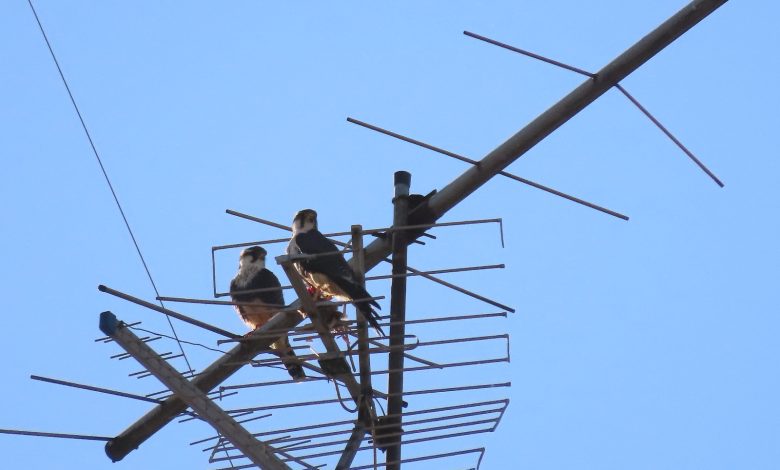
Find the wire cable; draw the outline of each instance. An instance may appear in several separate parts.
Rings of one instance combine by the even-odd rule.
[[[172,336],[167,335],[157,332],[135,326],[127,325],[127,327],[133,330],[140,331],[153,335],[175,340],[181,343],[200,347],[210,351],[216,352],[226,355],[229,353],[220,349],[210,347],[201,343],[193,342],[185,340],[181,340]]]
[[[118,209],[144,268],[150,282],[157,297],[161,296],[160,295],[141,250],[132,230],[112,184],[94,143],[92,138],[69,86],[44,29],[31,0],[27,0],[34,16],[64,85],[84,131],[95,156]],[[170,317],[165,315],[189,370],[193,370],[185,353],[181,342],[179,339]],[[161,307],[165,308],[163,302],[159,301]]]

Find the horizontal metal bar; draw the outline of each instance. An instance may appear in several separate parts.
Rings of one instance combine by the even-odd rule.
[[[113,342],[113,339],[107,336],[103,336],[105,337],[98,338],[93,341],[96,342],[102,342],[106,343]],[[141,320],[136,322],[132,323],[128,323],[127,326],[130,327],[136,326],[142,324]]]
[[[397,371],[410,372],[427,371],[425,370],[439,369],[439,370],[451,368],[491,364],[505,362],[509,362],[509,357],[504,357],[502,358],[498,358],[468,361],[462,361],[447,363],[440,363],[434,366],[406,366],[402,369],[395,369],[375,370],[370,373],[373,375],[382,375]]]
[[[506,409],[506,405],[500,408],[463,413],[416,420],[404,421],[403,426],[409,430],[398,432],[383,433],[383,437],[388,437],[423,433],[458,427],[473,426],[496,422]],[[302,440],[313,442],[313,439],[352,434],[353,429],[343,429],[341,430],[297,436],[289,436],[268,440],[268,443],[292,442]],[[500,415],[495,418],[471,421],[417,429],[408,429],[412,426],[445,421],[451,421],[494,413]],[[336,441],[338,442],[317,443],[303,447],[293,448],[289,450],[301,450],[305,448],[311,448],[342,444],[347,441]],[[374,425],[374,430],[396,427],[394,423],[380,425]],[[203,453],[211,450],[221,445],[220,444],[202,449]],[[228,447],[223,450],[234,450],[234,448]],[[403,417],[408,417],[409,413],[403,413]],[[257,437],[257,433],[252,435]],[[367,436],[364,440],[371,437]]]
[[[432,323],[438,322],[459,321],[477,319],[482,319],[496,317],[507,318],[507,312],[497,312],[499,313],[477,314],[441,317],[413,320],[408,320],[404,321],[405,325]],[[301,341],[308,341],[312,339],[316,339],[316,336],[311,336],[311,335],[292,339],[296,342]],[[380,326],[390,326],[398,322],[380,322]],[[355,321],[347,321],[345,325],[352,325]],[[384,339],[380,337],[373,338],[374,339]],[[381,317],[385,319],[390,317]]]
[[[451,423],[447,425],[433,426],[426,428],[397,432],[385,433],[383,437],[397,437],[445,430],[450,429],[482,425],[496,422],[495,417],[494,419],[476,420],[463,423]],[[341,439],[323,442],[290,447],[286,448],[290,451],[297,451],[313,449],[338,445],[341,446],[347,443],[348,439]],[[214,458],[214,462],[228,460],[228,457]],[[344,432],[338,432],[338,434],[351,434],[351,429]],[[234,450],[234,448],[228,447],[227,450]],[[366,440],[367,436],[362,440]],[[408,424],[404,423],[405,427]]]
[[[403,352],[404,357],[405,357],[416,362],[421,363],[432,366],[436,366],[439,365],[435,362],[415,356],[406,352]],[[371,344],[382,348],[388,351],[391,349],[387,346],[374,339],[370,338],[366,340]],[[352,331],[347,331],[348,335],[359,339],[359,335]]]
[[[249,306],[259,306],[277,307],[281,308],[275,313],[294,312],[299,311],[300,307],[289,308],[285,305],[268,304],[263,302],[239,302],[204,299],[158,296],[157,300],[172,302],[212,305]],[[368,300],[384,300],[385,296],[377,296],[345,301],[323,301],[315,303],[318,307],[337,306],[345,305]],[[273,290],[281,290],[278,288],[270,289],[254,289],[242,293]],[[240,341],[244,339],[243,337],[236,337],[233,341]],[[232,341],[222,340],[217,342],[220,344]]]
[[[457,268],[444,269],[421,271],[416,273],[414,272],[409,272],[401,274],[378,275],[366,277],[366,281],[389,279],[400,277],[408,277],[421,276],[425,274],[433,275],[434,274],[441,274],[456,273],[481,270],[500,269],[506,268],[505,264],[495,264],[493,265],[487,265]]]
[[[240,336],[230,332],[171,310],[166,308],[161,307],[151,303],[116,290],[100,284],[97,288],[101,291],[142,306],[199,327],[229,338],[240,338]]]
[[[235,417],[239,417],[253,414],[253,411],[249,411],[245,412],[228,412],[228,414],[235,418]],[[196,415],[194,415],[180,420],[179,423],[185,423],[191,421],[195,419],[202,419]],[[238,394],[238,392],[231,392],[233,393],[226,394],[219,397],[221,399],[229,396]],[[169,395],[174,397],[174,394]]]
[[[410,458],[404,458],[399,461],[383,462],[385,463],[379,462],[375,465],[373,464],[353,467],[349,470],[363,470],[372,469],[376,467],[384,467],[388,465],[396,464],[409,463],[446,458],[474,453],[481,453],[475,470],[479,470],[481,460],[484,455],[485,449],[483,446],[482,448],[478,448],[465,450],[442,453]]]
[[[266,414],[238,421],[239,424],[244,424],[244,423],[253,421],[266,418],[271,416],[274,414],[270,413],[267,413],[269,414]]]
[[[492,388],[508,387],[511,386],[511,382],[505,382],[501,383],[442,388],[436,389],[429,389],[413,391],[404,391],[401,395],[406,396],[433,394],[476,390]],[[231,412],[258,411],[266,411],[274,409],[279,409],[315,405],[338,403],[340,399],[326,399],[324,400],[314,400],[298,402],[242,408],[231,410]],[[388,392],[387,396],[392,396]]]
[[[227,214],[235,216],[267,225],[284,230],[291,231],[291,228],[288,226],[270,221],[229,209],[225,209]]]
[[[470,435],[492,432],[490,429],[483,429],[481,430],[446,434],[438,436],[401,441],[401,445],[445,439]],[[302,459],[309,459],[341,454],[340,450],[334,451],[301,456]],[[358,451],[367,450],[373,450],[374,446],[365,446],[359,448]],[[247,467],[235,467],[236,469],[243,468],[249,468]]]
[[[463,34],[482,41],[519,53],[536,59],[580,74],[594,79],[597,75],[584,70],[543,56],[500,42],[472,32],[464,31]]]
[[[497,400],[493,400],[446,406],[413,411],[407,411],[403,412],[403,416],[408,417],[426,414],[430,414],[472,408],[475,408],[503,404],[503,406],[497,410],[505,410],[509,403],[509,399],[501,399]],[[354,420],[342,420],[329,422],[270,431],[260,432],[252,435],[256,437],[263,437],[278,434],[282,434],[301,431],[346,425],[354,424]],[[195,445],[220,438],[218,435],[196,441],[190,443],[190,445]]]
[[[369,354],[378,354],[387,352],[395,349],[406,351],[413,350],[419,347],[434,346],[448,344],[470,342],[487,341],[499,339],[509,340],[509,334],[498,334],[500,335],[479,336],[471,337],[453,338],[444,340],[424,341],[418,341],[417,343],[407,344],[400,346],[393,346],[379,345],[382,347],[372,348],[368,349]],[[445,368],[445,365],[440,364],[430,361],[420,360],[432,368]],[[302,355],[298,357],[303,361],[315,359],[321,355],[315,353],[311,355]],[[341,352],[340,357],[358,355],[358,351],[353,350]],[[261,364],[276,363],[279,359],[270,359],[266,361],[256,361]],[[404,338],[417,337],[414,335],[405,335]],[[508,357],[501,359],[508,362]]]
[[[161,400],[150,398],[143,396],[109,389],[105,388],[88,385],[57,379],[49,378],[35,375],[31,375],[30,378],[34,380],[70,387],[112,395],[143,401],[154,403],[160,403]]]
[[[322,353],[303,354],[297,356],[300,361],[311,361],[326,356],[330,359],[338,357],[343,357],[358,356],[359,352],[353,349],[348,351],[341,351],[335,354],[330,352]],[[383,347],[369,348],[366,352],[371,355],[380,354],[384,354],[392,350],[400,349],[398,350],[408,351],[416,349],[420,343],[405,344],[399,347],[393,346],[388,346],[380,345]],[[273,358],[269,359],[252,361],[251,364],[255,366],[281,365],[284,362],[279,358]],[[430,366],[434,367],[438,364],[425,361]],[[355,376],[359,376],[359,373],[355,373]]]
[[[407,324],[428,323],[454,321],[495,317],[501,317],[506,318],[506,312],[501,312],[503,313],[471,315],[467,315],[450,317],[443,317],[426,319],[412,320],[408,320],[403,323]],[[318,338],[318,336],[313,334],[307,334],[308,330],[304,331],[299,331],[298,335],[305,335],[291,339],[295,342],[300,342],[304,341],[309,342]],[[390,326],[398,322],[379,322],[380,327]],[[355,321],[348,321],[343,323],[346,326],[351,326]],[[377,336],[370,339],[377,340],[385,339],[387,338]],[[354,336],[353,330],[349,330],[348,334]],[[407,335],[407,337],[413,337],[417,335]],[[389,317],[380,317],[384,319]]]
[[[82,440],[105,441],[110,441],[111,437],[75,434],[55,433],[48,432],[26,431],[22,430],[0,429],[0,434],[8,434],[41,437],[60,438]]]
[[[419,324],[436,322],[457,321],[498,317],[507,318],[507,312],[499,312],[497,313],[477,314],[442,317],[437,317],[424,319],[412,320],[406,320],[406,325],[415,324]]]
[[[515,313],[515,309],[512,308],[469,290],[466,289],[441,279],[435,278],[407,265],[407,269],[413,273],[417,273],[428,279],[462,293],[477,299],[494,306],[510,312]]]
[[[498,269],[503,269],[507,266],[504,264],[495,264],[491,265],[486,265],[457,268],[451,268],[421,271],[417,273],[409,272],[402,274],[393,274],[372,276],[366,277],[366,281],[390,279],[398,277],[410,277],[421,276],[425,274],[430,275],[456,273],[483,270]],[[190,299],[178,297],[157,297],[158,300],[173,302],[198,303],[222,305],[234,305],[234,303],[227,301],[218,301]],[[292,289],[291,285],[285,285],[280,287],[244,290],[239,292],[243,294],[256,293]],[[217,293],[214,297],[224,297],[232,294],[228,292],[223,293]]]
[[[301,260],[311,260],[320,258],[325,257],[337,256],[351,253],[354,251],[350,249],[345,249],[337,251],[329,252],[325,252],[314,254],[309,254],[301,253],[277,256],[276,259],[278,264],[282,264],[285,262],[295,262]],[[282,257],[282,261],[278,260]],[[324,235],[327,236],[333,236],[331,235]]]
[[[498,174],[535,188],[563,198],[624,220],[629,220],[628,216],[584,200],[530,180],[502,170]],[[421,141],[414,139],[350,117],[348,117],[347,121],[375,131],[398,139],[433,151],[476,166],[480,166],[480,162],[444,149],[430,145]]]
[[[454,338],[443,340],[439,340],[419,342],[417,345],[421,347],[426,346],[430,346],[457,343],[468,342],[487,341],[497,339],[502,339],[509,340],[509,334],[499,334],[497,335],[492,335],[478,336],[468,337]]]
[[[493,218],[491,219],[478,219],[462,221],[445,222],[441,222],[426,224],[404,225],[404,226],[367,229],[362,230],[363,234],[369,235],[380,233],[384,233],[401,230],[408,230],[430,228],[491,223],[498,223],[502,220],[499,218]],[[287,231],[291,231],[290,227],[261,218],[228,209],[226,213],[252,221],[264,224]],[[351,231],[342,231],[323,234],[326,237],[346,236],[351,235]],[[226,248],[233,248],[249,245],[243,244],[224,245],[212,247],[212,251]],[[262,242],[257,242],[254,244],[269,243],[278,243],[290,240],[288,239],[275,239]]]
[[[290,238],[280,238],[278,239],[272,239],[257,241],[244,242],[231,244],[221,245],[212,246],[212,252],[228,249],[240,248],[258,245],[264,245],[290,242]]]

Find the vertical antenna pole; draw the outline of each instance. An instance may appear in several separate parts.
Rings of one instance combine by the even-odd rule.
[[[390,350],[388,363],[390,372],[388,379],[388,415],[400,432],[402,422],[403,376],[404,359],[403,350],[405,331],[406,282],[406,276],[393,277],[391,288],[391,303]],[[395,189],[393,201],[394,207],[394,213],[393,226],[398,227],[407,225],[411,174],[404,171],[397,171],[394,176]],[[392,275],[399,275],[407,272],[407,236],[405,230],[392,231]],[[399,470],[401,458],[401,438],[399,433],[396,442],[387,449],[386,460],[388,470]]]
[[[358,309],[357,318],[358,347],[359,357],[361,396],[362,400],[367,400],[370,405],[372,396],[371,371],[368,338],[369,337],[367,320]],[[365,287],[365,269],[363,253],[363,234],[361,225],[354,225],[351,227],[352,237],[353,261],[352,267],[355,275],[355,279],[358,284]]]
[[[360,400],[358,404],[358,415],[355,426],[343,452],[336,466],[336,470],[343,470],[349,468],[365,437],[367,430],[372,429],[376,417],[373,411],[373,390],[371,380],[368,325],[367,321],[360,311],[356,309],[359,361],[360,385]],[[351,229],[353,256],[352,266],[357,283],[365,288],[365,280],[363,250],[363,233],[361,225],[352,225]]]

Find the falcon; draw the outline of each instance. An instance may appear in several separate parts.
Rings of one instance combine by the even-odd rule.
[[[266,250],[259,246],[252,246],[242,251],[240,255],[238,273],[230,283],[230,292],[233,302],[240,303],[234,307],[243,321],[251,330],[261,327],[285,306],[284,298],[280,282],[276,276],[269,270],[265,268]],[[299,360],[290,345],[288,336],[285,334],[270,346],[280,355],[282,361],[291,377],[296,381],[303,381],[306,377]],[[255,292],[260,289],[270,289],[265,291]]]
[[[292,226],[293,234],[286,251],[290,255],[302,254],[313,255],[331,253],[336,254],[295,261],[294,266],[305,281],[316,291],[324,295],[347,301],[353,301],[357,299],[367,299],[372,296],[356,281],[354,272],[336,246],[318,230],[317,213],[311,209],[305,209],[300,211],[295,215]],[[372,307],[380,309],[379,304],[373,300],[362,300],[354,303],[355,307],[377,331],[384,336],[383,332],[378,323],[379,316]]]

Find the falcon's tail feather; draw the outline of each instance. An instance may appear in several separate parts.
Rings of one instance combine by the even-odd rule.
[[[380,305],[373,299],[371,300],[362,300],[354,303],[355,307],[360,311],[372,327],[382,336],[386,336],[379,325],[379,316],[375,309],[381,309]],[[344,280],[342,282],[338,282],[339,287],[345,291],[351,299],[367,299],[372,296],[360,285]]]
[[[272,346],[277,352],[288,373],[294,381],[299,382],[306,379],[306,375],[301,364],[301,360],[297,356],[291,346],[287,335],[285,335],[275,342]]]
[[[354,303],[356,307],[359,311],[374,329],[382,336],[386,336],[379,324],[379,316],[377,312],[371,306],[372,304],[368,301]]]

